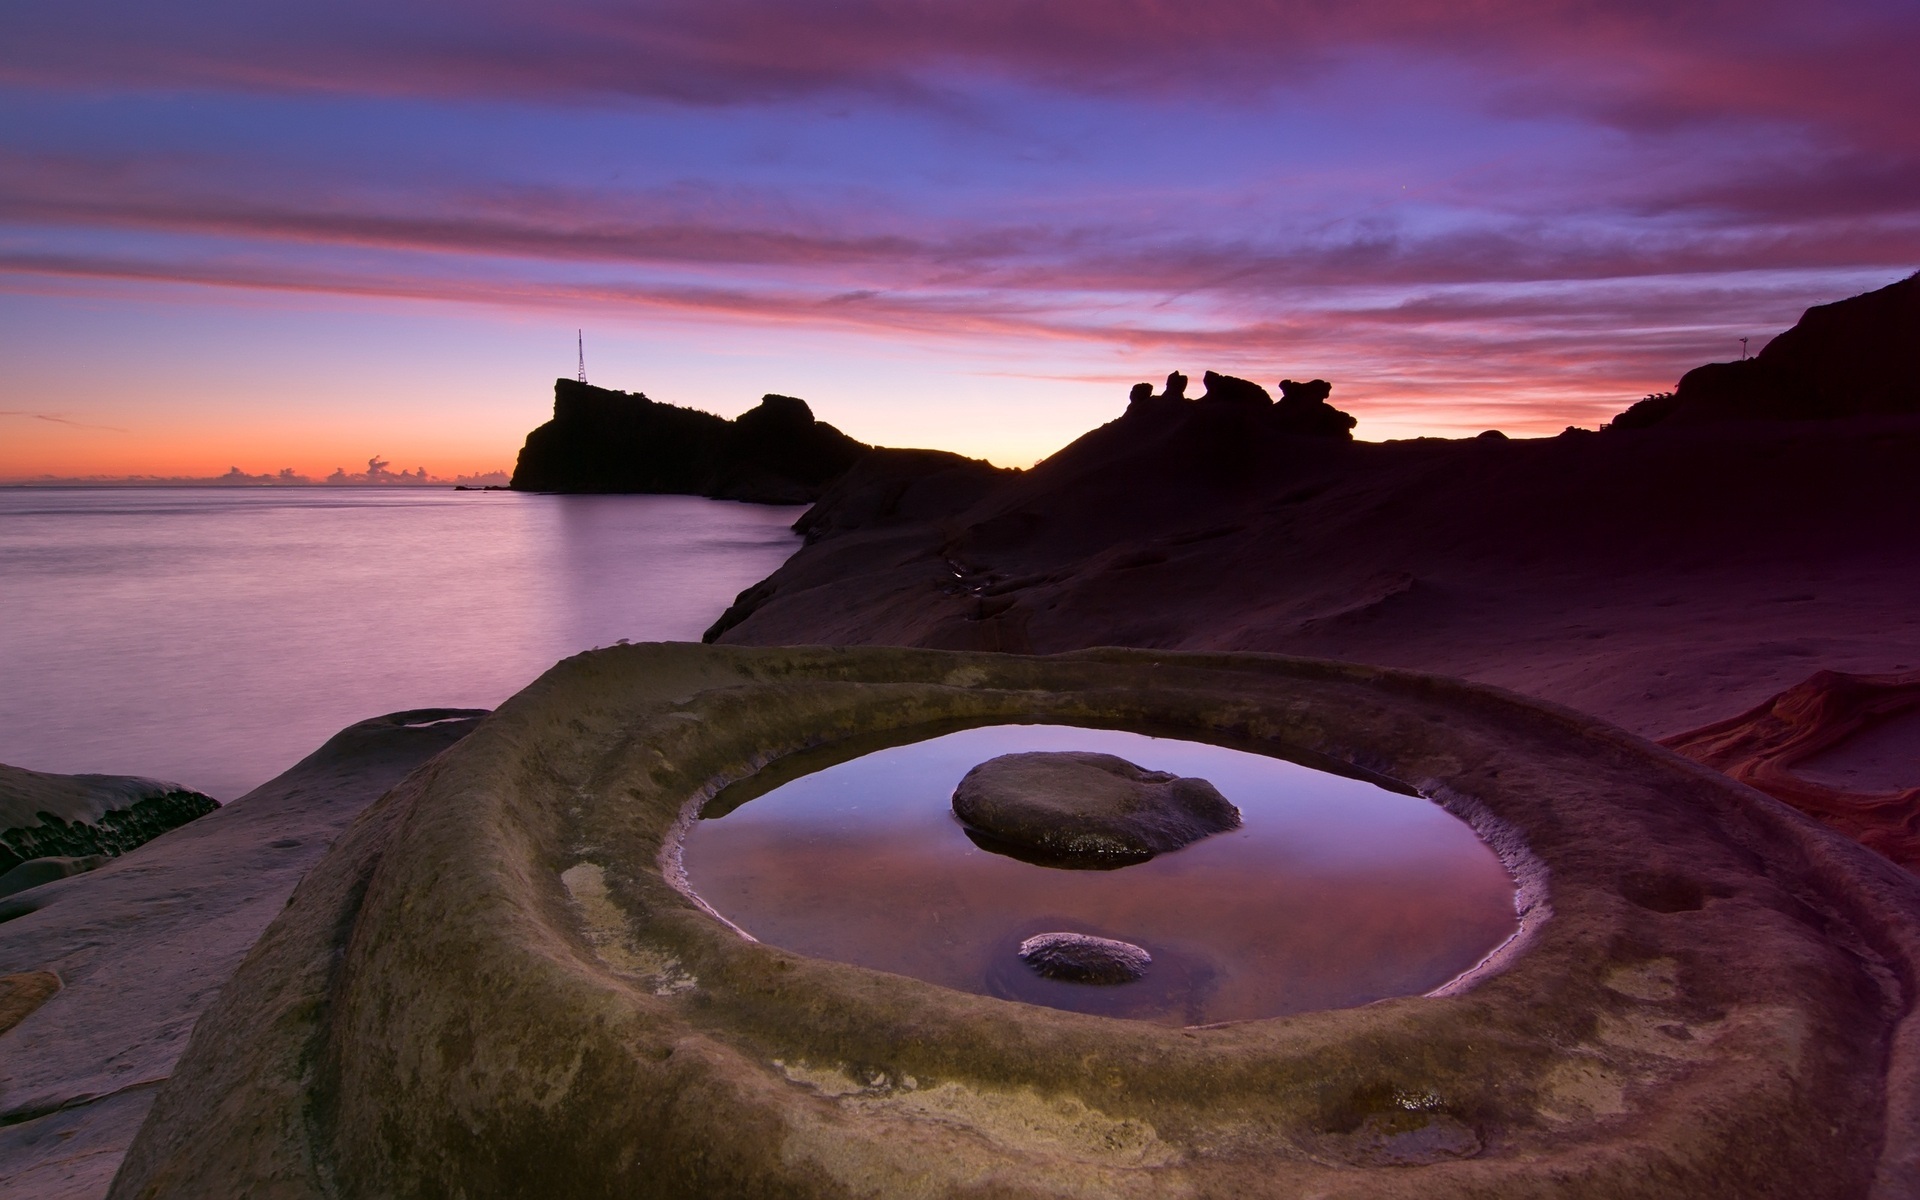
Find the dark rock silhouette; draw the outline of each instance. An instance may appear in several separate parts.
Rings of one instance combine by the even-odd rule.
[[[1242,437],[1221,425],[1233,423],[1232,413],[1248,419],[1257,419],[1266,430],[1281,433],[1349,439],[1357,419],[1327,403],[1333,385],[1322,379],[1303,383],[1284,379],[1280,384],[1282,399],[1276,404],[1268,390],[1252,381],[1211,371],[1203,373],[1204,394],[1191,403],[1185,396],[1187,377],[1176,371],[1170,374],[1164,391],[1156,396],[1147,382],[1134,385],[1129,394],[1128,416],[1150,417],[1184,413],[1200,415],[1219,436]]]
[[[1199,402],[1205,404],[1229,404],[1263,408],[1273,405],[1272,396],[1260,385],[1247,380],[1210,371],[1203,373],[1203,380],[1206,390]]]
[[[1240,811],[1205,780],[1145,769],[1114,755],[1089,752],[1028,752],[1004,755],[973,767],[961,781],[952,798],[953,811],[970,829],[986,836],[983,848],[998,849],[997,842],[1021,852],[1013,856],[1057,866],[1106,868],[1140,862],[1240,825]]]
[[[1920,273],[1889,286],[1837,302],[1809,308],[1796,325],[1771,340],[1754,358],[1707,364],[1686,372],[1675,391],[1650,395],[1615,417],[1608,429],[1623,430],[1739,420],[1811,420],[1920,413],[1920,289]]]
[[[767,503],[803,503],[818,499],[826,487],[871,449],[816,418],[803,400],[769,393],[756,408],[731,421],[706,412],[655,402],[643,394],[608,390],[566,379],[557,379],[553,419],[529,433],[510,482],[514,490],[559,492],[684,494]]]
[[[1279,386],[1283,396],[1273,414],[1277,424],[1286,432],[1309,435],[1349,439],[1357,421],[1355,417],[1332,406],[1328,401],[1332,388],[1328,380],[1316,379],[1304,383],[1291,380],[1281,380]]]

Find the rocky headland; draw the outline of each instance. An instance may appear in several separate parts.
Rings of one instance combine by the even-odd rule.
[[[509,484],[515,490],[553,492],[683,494],[775,504],[809,503],[872,448],[816,418],[804,400],[769,393],[756,407],[731,420],[702,411],[655,402],[644,394],[610,390],[563,378],[555,381],[553,418],[528,434]]]

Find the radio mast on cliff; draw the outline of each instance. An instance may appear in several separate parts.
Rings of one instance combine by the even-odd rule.
[[[579,383],[584,384],[588,381],[584,366],[584,350],[583,331],[577,329],[577,342],[579,354],[579,361],[577,378]]]

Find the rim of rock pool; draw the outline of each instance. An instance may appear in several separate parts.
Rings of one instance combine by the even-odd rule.
[[[312,873],[199,1026],[116,1178],[114,1196],[237,1194],[273,1183],[277,1194],[658,1195],[1298,1195],[1910,1196],[1920,1173],[1920,1033],[1910,1008],[1920,970],[1920,881],[1745,787],[1595,720],[1485,687],[1410,673],[1271,656],[1100,650],[1042,658],[885,649],[768,649],[667,645],[610,648],[564,661],[371,809]],[[720,787],[798,749],[875,731],[1015,714],[1073,724],[1150,723],[1211,741],[1246,740],[1404,780],[1468,818],[1504,856],[1523,892],[1522,931],[1493,962],[1441,995],[1188,1030],[1019,1005],[749,943],[674,889],[656,863],[675,825]]]
[[[1444,995],[1497,966],[1522,937],[1521,914],[1536,909],[1536,899],[1522,888],[1516,873],[1535,875],[1539,869],[1517,837],[1479,805],[1457,811],[1403,782],[1321,756],[1275,754],[1273,746],[1227,736],[1196,737],[1193,729],[1135,722],[1060,725],[991,716],[896,728],[802,749],[775,760],[757,772],[721,785],[710,798],[692,797],[660,849],[657,861],[664,878],[690,901],[747,940],[762,942],[795,954],[851,963],[977,994],[1120,1019],[1197,1026],[1347,1007],[1400,997]],[[1177,935],[1150,920],[1145,929],[1119,922],[1095,900],[1074,899],[1072,891],[1041,902],[1042,908],[998,913],[981,924],[937,924],[936,929],[998,944],[979,965],[982,974],[971,976],[972,954],[950,942],[937,963],[897,961],[887,949],[825,949],[816,939],[834,940],[835,920],[829,915],[791,927],[792,904],[806,902],[767,883],[766,864],[749,860],[724,866],[708,862],[703,873],[688,858],[697,832],[714,839],[726,836],[705,826],[812,779],[834,779],[838,767],[861,763],[884,751],[933,750],[942,761],[936,766],[912,757],[900,761],[879,803],[890,813],[900,806],[913,813],[920,837],[872,851],[881,855],[906,849],[920,878],[958,883],[968,874],[968,860],[1025,864],[1012,869],[1038,875],[1084,876],[1091,862],[1001,841],[960,816],[957,789],[971,769],[1034,753],[1067,755],[1090,753],[1108,756],[1145,772],[1166,767],[1169,754],[1184,762],[1183,771],[1219,799],[1211,781],[1223,769],[1250,791],[1232,789],[1231,803],[1238,802],[1232,827],[1209,830],[1188,844],[1097,864],[1101,883],[1112,870],[1134,888],[1184,890],[1192,875],[1161,881],[1148,863],[1193,871],[1186,861],[1221,851],[1214,839],[1264,833],[1265,868],[1250,873],[1245,859],[1197,869],[1236,872],[1236,882],[1257,889],[1269,881],[1313,879],[1312,870],[1286,870],[1278,854],[1295,845],[1274,839],[1267,825],[1303,821],[1294,831],[1308,833],[1354,798],[1319,795],[1313,778],[1332,775],[1427,811],[1375,807],[1364,820],[1371,835],[1387,835],[1437,819],[1446,828],[1425,832],[1419,859],[1430,869],[1445,862],[1447,883],[1457,882],[1460,870],[1474,870],[1503,882],[1501,908],[1508,919],[1483,940],[1454,947],[1433,973],[1431,947],[1395,947],[1390,940],[1378,947],[1390,956],[1372,967],[1384,966],[1396,950],[1427,961],[1426,978],[1410,986],[1387,983],[1382,991],[1364,986],[1359,998],[1287,1003],[1269,989],[1259,1011],[1248,1011],[1245,1003],[1224,1014],[1178,1016],[1179,1002],[1164,1011],[1149,998],[1120,994],[1120,979],[1077,987],[1009,987],[1017,961],[1043,978],[1055,978],[1031,961],[1026,943],[1036,936],[1074,936],[1125,947],[1127,953],[1144,956],[1146,967],[1128,974],[1127,984],[1184,967],[1211,972],[1223,961],[1214,954],[1246,953],[1247,943],[1215,945],[1215,935],[1199,929]],[[782,837],[774,839],[785,871],[804,861],[841,880],[841,895],[856,897],[852,910],[884,897],[867,895],[873,884],[851,885],[840,873],[809,858],[807,841],[817,838],[831,857],[846,811],[822,811],[818,800],[801,800],[802,813],[781,824]],[[1349,902],[1365,897],[1348,889],[1387,883],[1371,856],[1378,854],[1403,870],[1410,865],[1400,847],[1387,848],[1347,833],[1348,844],[1334,851],[1343,866],[1341,890]],[[1300,772],[1246,775],[1248,767],[1216,757],[1194,758],[1194,750],[1261,759]],[[756,880],[755,892],[774,891],[738,910],[712,888],[732,888]],[[954,735],[1002,735],[964,751],[951,765],[939,751]],[[1240,987],[1263,978],[1296,978],[1304,963],[1296,958],[1284,973],[1253,966]],[[1073,735],[1084,732],[1141,735],[1141,742],[1129,744],[1084,742]],[[902,938],[915,943],[932,929],[889,926],[888,944]],[[1287,946],[1286,934],[1276,929],[1254,944],[1263,949]],[[1483,924],[1483,912],[1451,911],[1451,920]],[[1185,918],[1212,916],[1205,907],[1184,907]],[[939,811],[929,824],[917,812],[930,804]],[[761,920],[771,920],[791,937],[760,928]],[[848,781],[836,778],[836,785],[816,792],[838,795]],[[959,903],[963,911],[984,899],[978,894]],[[1153,953],[1162,953],[1167,961],[1152,967]],[[1046,889],[1045,881],[1036,877],[1025,884]],[[871,833],[864,824],[855,836]]]

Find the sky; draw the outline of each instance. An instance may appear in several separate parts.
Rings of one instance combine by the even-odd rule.
[[[1263,382],[1324,376],[1366,439],[1589,427],[1702,362],[1737,357],[1818,304],[1893,282],[1920,268],[1920,10],[1913,0],[1385,0],[1186,0],[341,0],[273,5],[235,0],[11,0],[0,8],[0,477],[360,470],[371,456],[441,476],[506,468],[584,340],[590,381],[731,416],[780,391],[863,441],[940,447],[1023,466],[1120,412],[1130,383],[1213,369]]]

